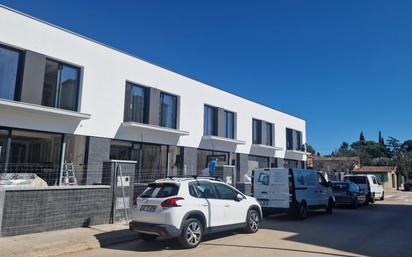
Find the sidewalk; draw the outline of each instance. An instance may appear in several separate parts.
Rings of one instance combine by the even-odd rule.
[[[40,257],[53,256],[61,254],[70,253],[98,248],[127,241],[138,239],[138,234],[128,230],[128,226],[121,224],[106,224],[104,225],[99,225],[86,228],[78,228],[63,230],[31,234],[9,237],[4,237],[0,238],[0,257],[14,257],[33,256]]]

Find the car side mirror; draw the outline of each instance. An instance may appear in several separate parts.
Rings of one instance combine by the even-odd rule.
[[[243,196],[241,194],[237,194],[235,198],[235,201],[239,202],[243,200]]]

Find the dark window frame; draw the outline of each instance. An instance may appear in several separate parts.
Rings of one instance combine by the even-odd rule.
[[[261,144],[262,142],[262,120],[257,119],[253,118],[252,119],[252,144]],[[255,126],[256,123],[256,128]],[[255,136],[256,133],[256,138]]]
[[[179,128],[178,127],[178,114],[179,106],[178,108],[179,102],[179,98],[177,95],[169,93],[170,92],[160,91],[159,108],[159,126],[164,127],[175,129]],[[172,118],[174,122],[174,124],[172,124],[172,127],[168,127],[164,125],[166,124],[162,124],[163,118],[162,120],[163,110],[163,104],[162,100],[164,95],[173,97],[174,98],[174,102],[175,104],[173,112],[173,116]]]
[[[203,128],[203,135],[206,136],[217,136],[218,132],[218,125],[217,127],[218,119],[218,109],[217,107],[206,104],[204,104],[204,113],[203,117],[204,121]],[[211,118],[212,126],[212,130],[210,134],[209,131],[206,131],[206,110],[207,108],[211,110],[212,112],[212,120]]]
[[[266,136],[266,140],[265,145],[272,146],[274,145],[273,135],[274,131],[274,124],[272,123],[266,122],[265,130]]]
[[[224,121],[225,135],[224,133],[225,138],[235,139],[235,113],[231,111],[225,110],[224,111]],[[231,130],[233,131],[227,131],[229,130],[229,126],[228,119],[230,115],[232,115],[231,126]],[[229,133],[231,133],[231,137],[230,135]]]
[[[0,48],[3,48],[18,53],[18,61],[16,75],[16,80],[15,84],[13,101],[20,101],[21,99],[22,88],[23,76],[24,69],[25,55],[24,50],[20,49],[10,46],[4,44],[0,44]]]
[[[130,81],[126,81],[125,88],[126,88],[125,93],[126,95],[125,98],[129,98],[128,100],[129,106],[125,106],[127,112],[127,116],[124,117],[124,121],[127,122],[134,122],[146,124],[148,123],[148,118],[149,104],[150,98],[149,100],[150,91],[149,93],[150,88],[141,84]],[[133,120],[133,100],[132,102],[133,97],[132,90],[133,92],[133,87],[141,88],[143,91],[143,107],[142,105],[143,112],[142,117],[142,121],[137,121]],[[130,87],[130,92],[128,92],[128,87]],[[130,94],[129,97],[127,94]]]
[[[77,81],[75,97],[75,102],[74,104],[75,110],[69,110],[70,111],[79,112],[80,94],[82,83],[82,79],[83,67],[76,65],[60,60],[48,57],[46,57],[46,66],[48,61],[50,61],[58,64],[59,69],[58,70],[58,80],[59,80],[55,86],[56,88],[56,93],[57,97],[54,101],[54,105],[49,107],[51,107],[66,110],[68,110],[60,107],[60,102],[61,82],[61,75],[62,67],[65,66],[75,69],[78,71],[76,78]],[[42,91],[42,105],[44,105],[43,102],[43,98],[44,96]],[[43,85],[43,91],[44,89],[44,83]]]

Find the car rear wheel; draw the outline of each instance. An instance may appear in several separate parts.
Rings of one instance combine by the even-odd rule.
[[[181,234],[179,238],[179,242],[182,247],[186,249],[193,248],[197,247],[201,241],[203,236],[203,227],[200,221],[194,218],[190,218],[183,223]]]
[[[245,231],[247,233],[255,233],[258,231],[260,223],[260,217],[257,211],[252,209],[251,211],[250,209],[247,215]]]
[[[298,204],[296,211],[296,214],[297,218],[302,219],[302,220],[307,218],[308,212],[308,208],[306,202],[303,201],[302,203]]]
[[[157,235],[153,235],[141,233],[139,233],[140,238],[144,241],[147,242],[153,241],[154,240],[158,237]]]

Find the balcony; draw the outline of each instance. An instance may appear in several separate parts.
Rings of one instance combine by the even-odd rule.
[[[134,129],[139,130],[144,130],[148,131],[164,133],[171,134],[178,136],[185,136],[189,135],[189,132],[181,130],[164,127],[135,122],[124,122],[120,125],[124,128]]]
[[[202,140],[211,142],[228,143],[238,145],[242,145],[246,144],[246,142],[241,140],[234,139],[222,137],[210,135],[207,135],[202,137]]]
[[[86,120],[91,118],[91,115],[89,114],[77,112],[61,109],[45,106],[34,104],[15,101],[0,99],[0,109],[4,110],[21,112],[34,114],[37,115],[47,115],[48,117],[52,116],[54,117],[69,118],[77,120]]]
[[[257,148],[269,150],[276,151],[282,151],[283,149],[282,147],[270,146],[271,145],[257,144],[252,144],[252,148]]]

